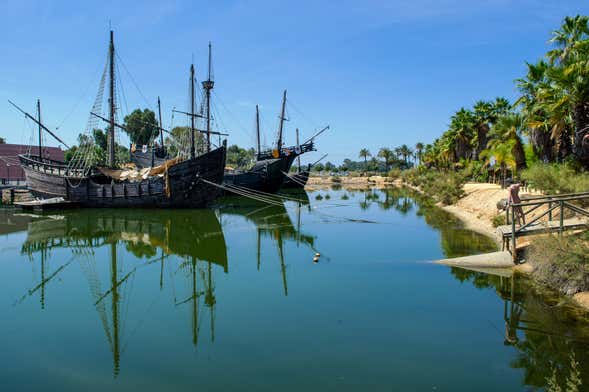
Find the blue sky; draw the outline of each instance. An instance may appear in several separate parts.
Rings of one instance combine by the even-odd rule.
[[[266,141],[274,139],[282,90],[288,89],[290,122],[286,123],[286,141],[294,142],[294,127],[299,127],[303,136],[310,136],[315,128],[328,124],[333,128],[318,140],[319,151],[304,157],[309,162],[327,152],[331,161],[340,162],[346,157],[357,159],[359,149],[366,146],[375,154],[381,146],[413,145],[418,141],[429,142],[445,130],[450,115],[461,106],[470,106],[477,100],[504,96],[511,100],[518,96],[513,81],[525,73],[525,61],[536,61],[548,48],[547,41],[564,16],[589,13],[588,1],[518,0],[307,1],[124,1],[79,2],[3,0],[0,6],[0,54],[0,135],[13,143],[28,143],[33,126],[5,102],[9,98],[32,112],[37,98],[42,100],[44,121],[71,144],[84,129],[106,57],[109,21],[114,31],[117,50],[131,76],[121,67],[122,79],[129,110],[138,106],[154,108],[158,94],[162,98],[164,125],[171,125],[171,108],[186,109],[188,68],[193,57],[199,81],[205,76],[207,42],[212,40],[219,127],[230,130],[229,144],[254,145],[254,107],[257,102],[261,108]],[[186,121],[176,115],[173,125],[183,125]]]

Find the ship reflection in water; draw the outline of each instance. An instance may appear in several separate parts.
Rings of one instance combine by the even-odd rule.
[[[559,382],[569,376],[573,355],[585,386],[589,384],[589,329],[585,316],[568,307],[560,297],[548,297],[525,280],[435,265],[423,261],[496,250],[495,242],[471,231],[427,199],[408,189],[324,189],[287,194],[283,202],[264,203],[237,197],[224,197],[211,210],[77,210],[36,215],[0,210],[0,304],[3,315],[0,331],[4,356],[0,356],[0,379],[4,390],[230,390],[284,390],[319,389],[355,390],[369,381],[374,390],[464,390],[513,390],[546,387],[547,379],[555,373]]]
[[[143,271],[158,269],[160,292],[167,283],[172,289],[172,297],[169,305],[178,308],[184,307],[189,310],[191,339],[194,346],[198,345],[203,312],[210,329],[210,341],[215,341],[215,308],[217,303],[214,280],[215,272],[229,273],[229,265],[225,238],[220,221],[225,216],[239,216],[254,224],[257,235],[257,270],[261,263],[261,239],[266,238],[277,244],[284,295],[289,295],[283,242],[288,241],[309,246],[313,250],[314,237],[300,233],[300,212],[310,204],[305,192],[295,193],[298,228],[293,224],[284,205],[271,205],[229,197],[214,210],[96,210],[64,211],[58,215],[36,216],[27,215],[13,216],[3,226],[12,228],[8,223],[16,222],[14,231],[22,230],[28,223],[26,240],[22,244],[21,252],[32,263],[40,263],[40,276],[38,282],[17,300],[18,304],[38,295],[41,309],[45,309],[48,300],[45,289],[73,264],[78,264],[90,291],[92,301],[112,353],[113,373],[116,378],[120,372],[125,322],[125,310],[133,305],[125,302],[132,298],[131,292],[134,281],[142,278]],[[57,250],[68,251],[71,256],[67,262],[61,262],[62,256],[51,258]],[[119,259],[121,254],[134,256],[133,263],[122,263]],[[108,273],[103,276],[98,272],[108,263]],[[106,249],[106,259],[97,256],[100,249]]]

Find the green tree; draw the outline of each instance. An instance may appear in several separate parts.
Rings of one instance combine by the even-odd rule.
[[[0,144],[5,144],[6,142],[4,137],[0,137]]]
[[[359,153],[359,157],[364,159],[364,170],[366,171],[368,167],[367,162],[368,157],[372,156],[371,155],[370,151],[368,149],[364,148],[362,148]]]
[[[139,146],[142,145],[147,145],[151,143],[151,141],[159,135],[158,123],[154,112],[149,109],[136,109],[129,115],[125,116],[124,121],[125,131],[129,136],[132,142]]]
[[[249,167],[254,162],[255,156],[255,151],[253,148],[249,149],[244,149],[236,145],[232,145],[227,148],[227,156],[226,160],[228,165],[243,168]]]
[[[505,141],[496,139],[494,143],[487,149],[481,152],[481,158],[486,159],[486,164],[488,165],[494,162],[500,168],[502,176],[502,186],[504,186],[507,175],[507,169],[510,168],[515,172],[516,166],[516,162],[513,153],[515,142],[513,139]]]
[[[394,154],[392,150],[390,148],[386,147],[382,147],[379,151],[378,153],[378,157],[382,158],[384,161],[385,167],[385,171],[388,172],[390,168],[391,163],[393,162]]]
[[[399,152],[402,157],[406,167],[410,166],[409,165],[409,163],[408,158],[413,154],[413,150],[410,148],[405,144],[403,144],[403,145],[399,147]]]
[[[417,157],[420,166],[422,163],[422,156],[424,149],[424,144],[421,142],[417,142],[415,146],[415,149]]]

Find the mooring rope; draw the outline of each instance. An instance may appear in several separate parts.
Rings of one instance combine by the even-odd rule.
[[[286,176],[292,181],[299,185],[303,186],[303,187],[307,184],[301,180],[298,179],[299,176],[300,178],[300,174],[296,173],[292,175],[288,174],[290,173],[282,172],[285,176]]]
[[[270,199],[266,198],[247,192],[245,192],[239,189],[224,185],[215,183],[207,180],[201,177],[201,181],[205,182],[205,183],[219,188],[251,199],[259,201],[264,203],[271,204],[278,206],[282,206],[282,203],[275,200]]]

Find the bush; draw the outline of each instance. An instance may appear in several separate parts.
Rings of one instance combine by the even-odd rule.
[[[557,235],[548,235],[534,240],[528,252],[528,258],[535,263],[534,278],[539,282],[568,295],[572,295],[578,292],[589,290],[589,233],[578,236],[573,235],[560,237]]]
[[[456,203],[464,194],[463,186],[465,182],[465,178],[461,174],[450,172],[445,173],[443,172],[439,172],[434,176],[429,176],[422,186],[425,193],[431,196],[439,202],[443,204],[448,205]]]
[[[331,179],[332,182],[335,183],[341,183],[341,178],[338,176],[333,176]]]
[[[506,219],[506,215],[504,214],[499,214],[495,216],[491,220],[493,227],[497,227],[502,225],[506,225],[507,224]]]
[[[423,192],[437,201],[446,205],[453,204],[459,200],[464,194],[463,186],[466,181],[463,174],[449,171],[428,170],[420,166],[418,167],[406,170],[401,173],[401,177],[404,182],[413,186],[420,187]]]
[[[393,180],[397,179],[401,177],[401,170],[397,168],[393,168],[388,172],[387,177],[392,180]]]
[[[526,180],[529,187],[539,190],[547,194],[556,194],[582,192],[589,191],[589,173],[583,172],[577,172],[568,165],[560,164],[546,164],[540,163],[532,166],[528,169],[522,172],[522,178]]]

